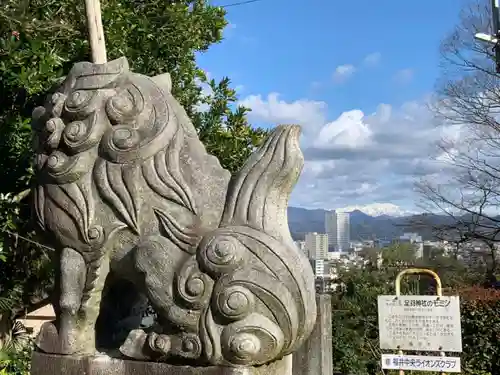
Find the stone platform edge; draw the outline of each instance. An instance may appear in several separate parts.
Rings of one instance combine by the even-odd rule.
[[[80,357],[49,354],[35,351],[32,356],[31,367],[31,375],[287,375],[291,374],[291,358],[286,357],[278,361],[265,366],[252,368],[242,367],[201,367],[177,366],[159,362],[146,362],[112,358],[108,356],[104,355],[89,357]]]

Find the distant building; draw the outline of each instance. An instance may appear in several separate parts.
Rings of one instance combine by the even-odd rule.
[[[310,259],[311,265],[313,269],[315,277],[317,278],[321,278],[325,277],[326,273],[325,272],[325,261],[322,259]]]
[[[328,258],[326,258],[330,261],[338,260],[340,259],[340,255],[342,255],[338,252],[328,252]]]
[[[375,244],[375,240],[364,240],[362,243],[362,247],[365,248],[372,248],[376,247]]]
[[[336,251],[343,252],[347,251],[350,247],[350,214],[347,212],[332,211],[328,211],[325,215],[325,231],[328,235],[329,242],[329,246]]]
[[[485,242],[478,240],[474,240],[469,242],[462,245],[458,254],[458,258],[464,261],[469,264],[484,264],[491,263],[493,256],[498,259],[499,255],[498,245],[495,245],[493,249],[488,246]]]
[[[363,241],[359,241],[351,242],[350,246],[350,250],[355,253],[356,253],[363,250],[363,249],[370,248],[374,248],[374,241],[372,240],[365,240]]]
[[[404,233],[403,235],[393,241],[396,243],[409,243],[414,245],[415,247],[415,257],[418,259],[422,258],[424,254],[424,243],[421,236],[417,233]]]
[[[320,233],[312,232],[314,233],[307,233],[305,237],[305,247],[307,251],[308,258],[322,260],[327,259],[328,255],[328,235]]]

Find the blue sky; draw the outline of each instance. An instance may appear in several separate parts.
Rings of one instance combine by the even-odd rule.
[[[419,177],[435,174],[437,169],[429,165],[429,146],[409,154],[407,145],[425,144],[427,135],[431,144],[437,140],[424,104],[425,98],[432,93],[439,70],[439,43],[457,22],[462,0],[374,1],[307,0],[262,0],[254,3],[227,8],[230,25],[225,33],[225,40],[198,58],[199,65],[217,79],[228,75],[238,89],[241,102],[254,110],[249,117],[254,125],[269,126],[285,122],[300,123],[304,130],[302,149],[306,155],[306,167],[290,204],[306,207],[336,208],[368,205],[372,208],[414,210],[417,198],[412,191],[412,168],[417,168]],[[393,148],[390,140],[399,140],[395,147],[406,152],[379,152]],[[234,0],[213,0],[212,4],[223,5]]]

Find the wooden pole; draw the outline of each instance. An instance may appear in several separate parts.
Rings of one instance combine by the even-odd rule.
[[[86,11],[90,45],[91,48],[92,62],[96,64],[105,64],[107,60],[105,42],[101,15],[100,0],[85,0]]]

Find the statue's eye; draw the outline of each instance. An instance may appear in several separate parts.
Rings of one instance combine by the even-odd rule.
[[[65,105],[66,109],[70,112],[74,112],[80,110],[84,107],[87,106],[95,94],[95,91],[80,90],[72,92],[66,100]]]
[[[106,112],[110,121],[113,125],[129,123],[134,120],[137,115],[144,109],[144,103],[142,95],[136,87],[132,86],[125,90],[121,91],[107,100],[106,105]]]

